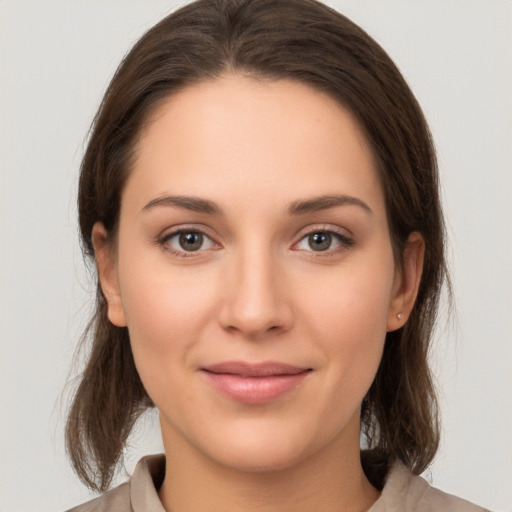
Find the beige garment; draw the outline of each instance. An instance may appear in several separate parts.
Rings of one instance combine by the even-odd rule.
[[[412,475],[404,466],[398,466],[391,470],[381,495],[368,512],[490,512],[485,509],[431,487],[423,478]],[[129,481],[93,500],[72,509],[67,512],[165,512],[156,490],[162,484],[165,468],[165,457],[161,455],[146,456],[139,461],[132,477]]]

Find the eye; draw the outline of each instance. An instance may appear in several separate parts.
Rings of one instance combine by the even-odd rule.
[[[296,244],[296,248],[300,250],[319,252],[336,251],[350,246],[354,243],[352,240],[341,234],[333,231],[322,230],[310,232],[310,233],[306,235]]]
[[[195,230],[181,230],[165,236],[161,242],[161,245],[166,249],[176,254],[185,256],[185,253],[191,253],[214,248],[217,246],[212,239],[202,232]]]

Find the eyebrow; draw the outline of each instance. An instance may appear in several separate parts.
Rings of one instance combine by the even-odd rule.
[[[357,206],[361,208],[371,215],[373,213],[370,207],[363,201],[353,196],[341,195],[324,195],[309,199],[293,201],[288,207],[287,210],[289,215],[300,215],[319,211],[340,206],[344,206],[348,205]]]
[[[358,206],[370,214],[373,213],[370,207],[363,201],[353,196],[341,195],[324,195],[308,199],[292,201],[287,208],[288,215],[293,216],[302,215],[336,207],[349,205]],[[152,200],[143,207],[142,211],[147,211],[158,206],[176,207],[196,212],[220,216],[224,214],[222,208],[212,201],[198,197],[186,196],[164,196]]]
[[[215,215],[223,215],[223,210],[212,201],[196,197],[182,196],[167,196],[154,199],[144,206],[143,211],[149,210],[157,206],[164,206],[177,207],[191,211]]]

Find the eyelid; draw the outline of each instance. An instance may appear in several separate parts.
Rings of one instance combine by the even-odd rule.
[[[295,238],[302,239],[306,236],[315,233],[322,232],[326,232],[333,233],[339,235],[344,238],[349,239],[353,238],[352,232],[347,228],[346,228],[332,224],[319,223],[317,224],[311,224],[300,229],[296,232]]]
[[[319,225],[315,226],[309,226],[303,229],[298,236],[298,240],[292,244],[292,248],[296,247],[301,242],[307,237],[316,233],[327,233],[335,236],[341,245],[339,247],[332,249],[328,249],[324,251],[319,251],[300,249],[295,249],[308,253],[313,253],[315,257],[329,256],[346,250],[355,244],[355,241],[352,234],[347,234],[348,230],[332,225]]]
[[[208,233],[209,230],[202,226],[200,228],[196,225],[178,225],[171,228],[166,228],[161,234],[156,237],[156,242],[163,251],[171,253],[175,256],[185,258],[192,257],[196,257],[209,250],[217,250],[222,246],[217,242],[213,236]],[[210,241],[217,247],[204,249],[199,249],[196,251],[187,251],[174,248],[167,244],[169,240],[183,233],[199,233]]]

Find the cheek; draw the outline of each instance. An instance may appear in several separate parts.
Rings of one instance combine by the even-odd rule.
[[[375,332],[385,333],[388,310],[391,302],[394,276],[394,269],[392,261],[375,262],[371,265],[360,265],[343,268],[320,277],[316,275],[305,285],[308,291],[304,290],[301,295],[305,298],[303,306],[318,325],[323,325],[334,333],[339,331],[350,335],[346,339],[366,338],[368,333]]]
[[[361,400],[372,382],[380,362],[385,341],[388,311],[392,293],[394,269],[392,259],[374,263],[370,266],[351,267],[349,271],[341,268],[338,276],[334,275],[321,286],[309,287],[313,289],[303,307],[309,321],[310,337],[318,340],[328,367],[333,391],[352,394],[356,400]]]
[[[215,289],[211,279],[205,279],[198,270],[190,271],[179,268],[174,268],[161,259],[161,254],[159,259],[125,251],[129,256],[119,261],[119,274],[121,286],[121,293],[135,362],[143,383],[152,397],[151,389],[167,389],[167,384],[160,379],[177,379],[180,374],[176,370],[187,366],[187,356],[211,316],[214,305]]]

